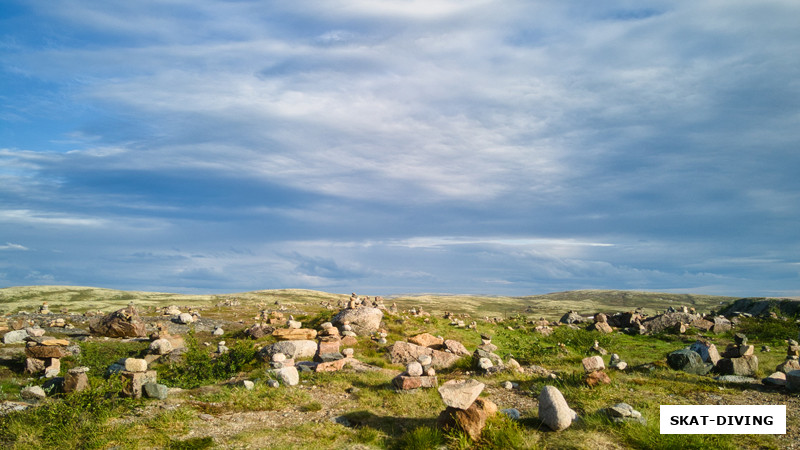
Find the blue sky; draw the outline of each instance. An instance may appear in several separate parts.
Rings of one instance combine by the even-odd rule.
[[[749,296],[800,296],[800,26],[800,3],[793,1],[639,1],[327,0],[318,2],[174,0],[165,1],[7,0],[0,4],[0,285],[65,284],[176,292],[229,292],[276,288],[305,288],[381,295],[420,292],[526,295],[576,289],[625,289]]]

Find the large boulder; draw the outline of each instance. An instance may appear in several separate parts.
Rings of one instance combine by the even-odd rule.
[[[709,363],[704,363],[700,354],[689,349],[682,349],[673,352],[668,355],[667,360],[668,365],[674,370],[681,370],[691,374],[706,375],[713,367],[713,365]]]
[[[569,407],[562,393],[555,386],[545,386],[542,390],[539,396],[539,406],[538,411],[540,420],[551,429],[554,431],[559,431],[568,428],[578,417],[576,412]]]
[[[724,358],[718,361],[715,369],[719,373],[725,375],[733,375],[749,377],[754,377],[758,369],[758,358],[754,355],[749,355],[736,358]]]
[[[664,314],[658,315],[641,322],[641,324],[648,334],[654,334],[668,332],[673,329],[679,324],[690,324],[697,320],[699,316],[694,314],[679,312],[669,312]]]
[[[417,361],[420,356],[425,355],[430,356],[432,360],[431,365],[436,369],[446,368],[452,366],[461,356],[452,353],[436,350],[429,348],[402,341],[397,341],[391,347],[389,351],[390,358],[392,363],[406,365],[414,361]]]
[[[316,341],[306,340],[295,340],[291,341],[280,341],[264,347],[259,351],[259,355],[263,361],[268,362],[272,361],[272,356],[278,353],[283,353],[288,359],[294,359],[313,358],[318,349],[318,345]]]
[[[570,324],[583,323],[589,320],[588,318],[582,316],[577,312],[571,310],[563,315],[560,320],[559,323]]]
[[[132,305],[95,319],[90,322],[90,331],[95,334],[110,337],[116,337],[120,338],[129,337],[142,337],[146,336],[145,324],[140,317],[135,307]]]
[[[343,325],[347,321],[354,332],[360,336],[367,336],[379,329],[383,317],[383,313],[379,308],[365,307],[359,307],[351,309],[343,309],[332,319],[332,323],[337,326]]]

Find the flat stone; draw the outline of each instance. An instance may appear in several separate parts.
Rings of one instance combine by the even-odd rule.
[[[762,380],[762,384],[769,386],[779,387],[786,386],[787,382],[786,374],[783,372],[775,372]]]
[[[22,329],[23,330],[18,330],[10,331],[4,334],[3,339],[3,343],[7,344],[11,344],[22,343],[29,335],[26,330]]]
[[[463,344],[455,340],[444,340],[443,344],[445,349],[452,353],[456,355],[461,356],[469,355],[470,353]]]
[[[301,329],[289,328],[283,328],[281,329],[277,329],[273,331],[272,336],[279,340],[289,340],[293,341],[298,340],[310,340],[315,338],[317,334],[317,331],[312,329],[307,329],[299,328]]]
[[[39,386],[27,386],[20,391],[20,395],[23,400],[27,400],[38,401],[46,398],[47,395],[43,388]]]
[[[26,347],[25,352],[28,357],[44,359],[51,358],[61,358],[69,355],[61,346],[56,346],[34,345],[36,346]]]
[[[408,339],[409,342],[418,345],[425,347],[434,348],[439,349],[444,343],[444,339],[436,337],[428,333],[423,333],[412,337]]]
[[[393,385],[400,390],[407,390],[421,388],[435,388],[438,384],[437,377],[433,376],[415,376],[399,375],[392,380]]]
[[[465,410],[476,400],[486,385],[474,379],[468,380],[451,380],[443,384],[438,390],[445,404],[449,407]]]

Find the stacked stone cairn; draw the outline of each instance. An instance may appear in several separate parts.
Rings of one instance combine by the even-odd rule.
[[[599,313],[594,316],[594,324],[590,325],[589,330],[594,330],[604,334],[612,333],[613,329],[608,323],[607,315],[603,313]]]
[[[141,398],[143,393],[144,384],[151,383],[155,384],[157,380],[157,374],[155,370],[148,370],[148,364],[145,359],[133,358],[126,358],[116,364],[123,363],[125,368],[119,372],[123,380],[123,395],[135,398]]]
[[[797,358],[800,357],[800,346],[797,341],[792,339],[788,341],[787,356],[786,360],[776,367],[776,372],[761,381],[765,384],[776,386],[785,386],[791,392],[796,392],[800,391],[800,363]]]
[[[61,367],[60,359],[70,354],[65,348],[71,344],[68,340],[55,338],[46,336],[28,336],[25,340],[27,341],[25,350],[26,358],[26,367],[25,372],[35,375],[44,372],[45,378],[53,378],[59,375]]]
[[[628,365],[624,360],[623,362],[618,354],[615,353],[611,355],[609,363],[609,368],[615,369],[620,371],[624,371]]]
[[[432,358],[428,355],[419,355],[418,360],[409,363],[406,367],[406,371],[393,379],[393,385],[399,390],[408,390],[420,388],[431,388],[436,387],[438,383],[435,370],[432,366]]]
[[[445,383],[438,389],[439,394],[447,407],[438,417],[437,426],[443,429],[453,428],[463,430],[474,440],[478,440],[486,423],[487,419],[496,414],[498,409],[496,405],[487,399],[478,398],[485,385],[473,379],[467,380],[452,380]]]
[[[755,375],[758,369],[758,359],[754,352],[754,345],[747,345],[747,336],[741,333],[734,334],[734,343],[727,346],[725,351],[722,355],[722,359],[718,361],[714,370],[722,375],[734,375],[738,376],[751,377]]]
[[[595,386],[599,384],[609,384],[611,381],[607,373],[605,373],[605,367],[604,362],[601,356],[593,356],[582,359],[582,363],[585,374],[584,382],[590,386]]]
[[[473,354],[473,365],[475,370],[485,374],[494,374],[505,370],[505,365],[500,356],[494,353],[498,348],[497,346],[491,343],[491,336],[484,334],[481,335],[482,344],[477,348]]]
[[[344,358],[344,356],[340,351],[341,342],[340,331],[329,322],[326,322],[321,325],[322,331],[319,332],[317,337],[319,341],[317,352],[313,359],[318,362],[328,362],[338,360]]]
[[[269,375],[274,376],[277,381],[287,386],[296,386],[299,382],[299,374],[294,359],[288,358],[284,353],[276,353],[272,355],[270,363],[271,368],[268,372]]]
[[[88,377],[87,373],[90,369],[87,367],[78,367],[69,369],[64,379],[63,389],[65,393],[80,392],[88,388]]]

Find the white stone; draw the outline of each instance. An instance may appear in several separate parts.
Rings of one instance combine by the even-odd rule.
[[[125,370],[129,372],[146,372],[148,364],[145,359],[131,358],[126,358],[125,361]]]
[[[412,362],[407,365],[407,372],[409,376],[422,376],[423,372],[422,365],[418,362],[414,361],[416,362]]]
[[[276,353],[271,358],[273,362],[282,362],[286,360],[287,359],[285,354],[281,353]]]
[[[585,373],[589,373],[605,369],[605,365],[601,356],[593,356],[582,359],[582,362]]]
[[[165,339],[156,339],[150,343],[149,349],[151,353],[159,355],[163,355],[167,354],[173,350],[172,344],[169,340]]]
[[[182,313],[178,315],[178,321],[183,324],[188,324],[194,322],[194,318],[191,314],[187,313]]]
[[[539,396],[539,419],[551,429],[555,431],[563,430],[569,427],[577,418],[577,413],[569,407],[561,392],[555,386],[545,386],[542,390]]]
[[[224,330],[220,327],[216,327],[213,332],[212,335],[216,336],[220,336],[224,335]]]
[[[295,366],[288,366],[280,369],[275,370],[275,373],[282,383],[288,386],[296,386],[299,382],[299,374]]]

